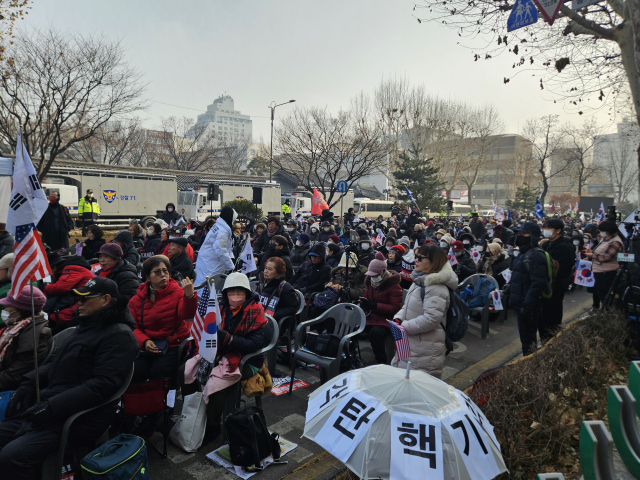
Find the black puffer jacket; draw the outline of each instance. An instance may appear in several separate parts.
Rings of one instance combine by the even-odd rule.
[[[480,238],[487,234],[486,229],[482,221],[478,219],[479,220],[471,221],[469,224],[472,233],[476,238]]]
[[[177,211],[176,212],[175,205],[172,203],[168,203],[165,208],[165,212],[162,213],[162,220],[166,222],[169,226],[172,222],[176,223],[180,216]],[[168,209],[170,207],[174,208],[172,212],[169,212]]]
[[[253,249],[254,253],[260,253],[264,251],[268,250],[271,237],[269,237],[268,233],[268,229],[265,229],[255,242],[253,245]],[[283,225],[280,225],[274,234],[275,235],[280,235],[286,238],[288,242],[290,249],[293,248],[293,244],[289,235],[286,229]]]
[[[123,259],[135,266],[140,262],[140,256],[137,250],[133,244],[133,237],[131,233],[125,230],[118,232],[114,238],[115,241],[119,242],[124,245],[123,252]]]
[[[46,428],[58,430],[63,422],[74,413],[100,405],[119,390],[130,373],[138,351],[138,345],[130,328],[123,323],[124,319],[123,309],[127,305],[122,305],[120,310],[113,307],[103,308],[91,316],[78,318],[78,326],[68,338],[65,344],[65,348],[58,351],[52,363],[39,368],[40,390],[41,400],[49,402],[54,421]],[[106,405],[84,415],[74,423],[74,430],[105,431],[112,419],[115,412],[115,405]],[[24,377],[22,384],[27,383],[27,388],[34,391],[33,396],[35,400],[35,373],[31,372]]]
[[[562,280],[570,276],[576,261],[575,248],[572,242],[569,245],[561,235],[558,239],[546,242],[541,247],[548,252],[552,259],[557,261],[559,264],[559,268],[555,279]],[[580,236],[580,240],[582,240],[582,236]]]
[[[6,231],[0,235],[0,258],[4,257],[3,256],[13,252],[15,243],[14,235]]]
[[[292,285],[286,281],[285,274],[275,279],[266,282],[261,275],[258,287],[258,292],[261,297],[268,299],[272,297],[280,297],[274,314],[274,319],[278,321],[282,318],[293,315],[297,312],[299,305],[299,300]],[[280,293],[278,292],[280,284],[284,281],[285,282]]]
[[[458,277],[458,282],[460,283],[469,277],[477,272],[476,266],[468,251],[463,250],[461,255],[456,257],[458,263],[452,268]]]
[[[161,241],[161,234],[154,234],[146,237],[145,243],[143,248],[144,252],[149,252],[153,253],[156,248],[160,245]]]
[[[314,252],[318,254],[322,260],[319,264],[314,264],[310,259],[303,263],[292,278],[290,282],[295,289],[303,289],[302,293],[322,292],[324,289],[325,284],[329,282],[332,269],[325,263],[326,249],[323,243],[318,243],[311,247],[310,252]]]
[[[276,257],[281,258],[284,262],[286,266],[286,273],[285,275],[288,282],[292,278],[294,274],[292,262],[290,258],[290,251],[288,247],[284,246],[283,248],[279,249],[271,249],[261,254],[259,261],[258,272],[263,273],[266,262],[269,258]]]
[[[170,257],[171,269],[171,274],[180,273],[182,277],[182,279],[187,278],[191,279],[193,282],[196,278],[196,273],[194,269],[193,264],[185,251],[183,253],[175,257]]]
[[[137,290],[141,282],[138,276],[137,268],[124,260],[120,260],[106,276],[106,278],[113,280],[118,286],[119,293],[125,298],[125,302],[128,303],[131,298],[136,295]],[[102,276],[99,270],[95,275]]]
[[[513,257],[511,265],[512,274],[509,301],[509,306],[518,310],[525,307],[538,311],[542,309],[542,292],[546,289],[547,285],[548,268],[546,256],[544,252],[533,248],[538,246],[538,240],[532,238],[532,244],[520,247],[520,253],[517,257]],[[525,264],[525,258],[529,257],[529,270]]]
[[[318,241],[324,242],[328,241],[330,236],[336,234],[336,232],[333,227],[330,227],[329,231],[327,232],[324,231],[324,227],[321,227],[321,230],[318,236]]]
[[[105,239],[101,238],[90,240],[88,239],[84,240],[84,245],[82,251],[82,256],[88,261],[93,259],[98,258],[98,252],[102,245],[106,243]]]
[[[308,254],[312,244],[308,243],[301,246],[295,246],[291,252],[290,257],[293,267],[297,267],[304,263],[304,262],[308,260]]]
[[[390,271],[394,271],[398,273],[400,273],[401,272],[402,260],[401,256],[398,254],[396,254],[396,258],[399,259],[395,262],[391,262],[390,260],[387,260],[387,269]]]

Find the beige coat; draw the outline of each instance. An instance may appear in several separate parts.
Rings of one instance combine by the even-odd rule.
[[[409,290],[402,308],[394,317],[400,319],[407,333],[410,350],[410,358],[399,362],[396,355],[390,365],[401,368],[406,368],[406,362],[410,360],[412,369],[421,370],[440,379],[445,359],[445,332],[440,324],[446,325],[446,315],[449,305],[449,293],[448,288],[455,290],[458,284],[457,277],[448,262],[447,262],[440,272],[421,276],[417,278]],[[424,303],[421,299],[421,285],[426,286],[425,290]]]

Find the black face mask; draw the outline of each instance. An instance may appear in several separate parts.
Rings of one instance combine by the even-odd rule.
[[[517,246],[521,246],[530,245],[531,243],[531,238],[520,235],[519,234],[516,238],[516,242],[515,242]]]

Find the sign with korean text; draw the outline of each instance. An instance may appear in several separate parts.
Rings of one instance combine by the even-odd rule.
[[[465,407],[471,413],[472,417],[481,427],[494,443],[498,450],[501,450],[500,445],[494,433],[494,429],[482,411],[475,402],[474,402],[463,392],[456,390],[456,397],[459,403]]]
[[[344,397],[357,387],[357,377],[355,373],[351,373],[340,378],[334,379],[323,386],[320,393],[311,400],[309,402],[307,410],[305,423],[307,423],[316,416],[335,402],[335,401]]]
[[[560,0],[532,0],[536,5],[549,25],[553,25],[556,17],[563,2]]]
[[[635,254],[633,253],[622,253],[622,252],[617,254],[617,261],[620,262],[627,262],[631,263],[635,262]]]
[[[440,479],[444,478],[443,463],[443,457],[440,420],[423,415],[398,412],[393,411],[391,415],[391,447],[390,480],[400,480],[409,478]]]
[[[388,410],[386,406],[374,398],[360,391],[354,391],[341,400],[321,429],[313,440],[332,455],[341,461],[346,462],[378,417]]]

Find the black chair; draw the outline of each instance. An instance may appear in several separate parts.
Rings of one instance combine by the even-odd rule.
[[[490,297],[487,299],[484,307],[475,307],[469,308],[469,310],[480,314],[481,318],[481,339],[485,339],[489,330],[489,315]],[[473,285],[482,278],[484,278],[494,285],[496,291],[499,291],[499,284],[493,277],[485,274],[474,274],[467,278],[459,284],[457,289],[459,294],[467,286]]]
[[[300,304],[295,314],[293,315],[281,318],[278,322],[279,331],[286,340],[287,342],[286,346],[289,366],[291,366],[293,361],[294,337],[294,330],[299,316],[305,307],[305,299],[303,294],[298,290],[294,290],[299,300]],[[267,360],[268,360],[267,365],[271,374],[275,374],[277,356],[279,347],[273,349],[268,353]],[[285,322],[288,322],[286,330],[282,328]]]
[[[113,396],[103,403],[95,407],[84,410],[73,415],[65,421],[62,432],[59,447],[57,452],[49,455],[46,457],[42,467],[42,480],[60,480],[64,460],[64,456],[67,446],[70,428],[75,420],[81,416],[87,413],[106,405],[110,404],[119,400],[127,389],[133,376],[134,369],[132,364],[131,369],[125,381],[119,390]]]

